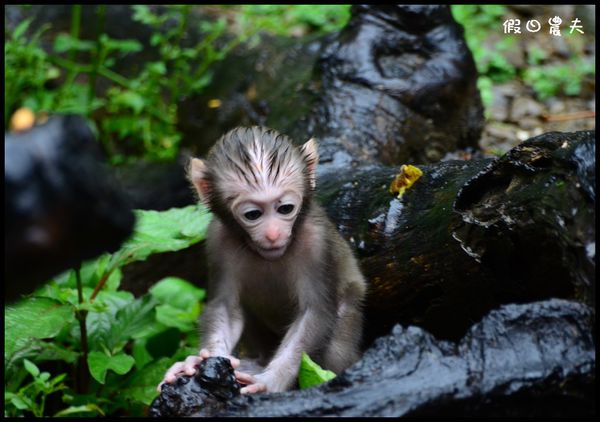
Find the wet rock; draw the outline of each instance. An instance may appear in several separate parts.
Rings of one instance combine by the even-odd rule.
[[[19,134],[5,134],[5,296],[7,300],[16,299],[20,294],[31,292],[37,284],[47,280],[61,271],[77,266],[82,260],[93,258],[101,253],[115,251],[133,230],[134,218],[130,203],[107,166],[90,129],[82,117],[75,116],[58,116],[52,118],[46,123]]]
[[[582,304],[557,299],[520,305],[506,305],[493,311],[472,327],[458,343],[437,340],[421,328],[396,325],[390,334],[377,340],[360,361],[331,381],[307,390],[236,397],[210,416],[246,417],[299,416],[589,416],[595,415],[595,343],[593,335],[594,311]],[[193,416],[207,416],[207,411]]]
[[[175,162],[152,162],[140,161],[115,168],[115,176],[127,194],[134,208],[139,209],[150,209],[160,211],[175,207],[183,207],[195,203],[196,199],[186,176],[187,157],[180,155]]]
[[[439,160],[447,152],[459,148],[476,147],[483,123],[481,100],[475,84],[477,74],[472,56],[464,41],[462,27],[454,21],[447,6],[359,5],[352,7],[352,19],[331,44],[326,45],[318,63],[318,69],[322,76],[322,96],[315,113],[311,115],[309,127],[314,128],[314,135],[325,143],[331,142],[358,159],[373,160],[389,164],[413,160],[417,162],[430,162]]]
[[[186,416],[193,414],[197,416],[208,416],[216,414],[224,408],[227,402],[239,395],[240,385],[235,378],[234,371],[228,359],[221,357],[212,357],[202,361],[199,365],[196,374],[192,376],[180,376],[173,384],[163,384],[161,393],[152,403],[149,410],[149,416],[157,417]]]
[[[356,161],[382,161],[388,163],[435,161],[458,148],[476,148],[483,124],[482,106],[476,84],[477,72],[470,52],[465,44],[462,27],[454,21],[447,6],[372,5],[353,7],[350,23],[338,34],[302,41],[267,37],[254,49],[245,48],[234,51],[216,70],[212,84],[202,96],[184,102],[179,120],[185,133],[184,143],[201,155],[223,133],[235,126],[256,124],[265,125],[287,134],[299,143],[313,136],[320,141],[321,164],[331,162],[335,154],[344,153]],[[214,98],[220,100],[219,107],[212,108],[208,106]]]

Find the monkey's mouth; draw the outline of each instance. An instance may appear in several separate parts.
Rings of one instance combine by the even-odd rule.
[[[257,245],[256,246],[256,250],[263,258],[271,260],[279,258],[284,254],[287,248],[287,245],[281,246],[282,247],[270,248],[264,248]]]

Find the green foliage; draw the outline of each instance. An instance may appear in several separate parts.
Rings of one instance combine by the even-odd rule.
[[[478,84],[484,105],[487,109],[492,104],[492,84],[504,82],[514,78],[517,70],[505,59],[504,54],[514,43],[514,39],[507,37],[497,42],[492,42],[492,37],[498,32],[498,26],[506,12],[505,6],[499,5],[452,5],[451,11],[455,20],[463,26],[465,39],[475,61],[480,78]],[[495,48],[489,48],[489,44],[493,44]]]
[[[45,84],[59,76],[59,70],[50,64],[46,52],[40,47],[39,38],[49,27],[48,25],[42,26],[28,39],[25,34],[31,23],[31,18],[22,22],[11,32],[5,25],[5,127],[8,127],[9,119],[12,113],[24,103],[42,104],[52,106],[54,96],[46,91]]]
[[[350,5],[245,5],[233,7],[237,14],[237,24],[243,28],[251,25],[261,30],[285,36],[296,35],[304,35],[308,33],[322,34],[339,30],[347,23],[350,17]],[[231,6],[223,6],[231,10]]]
[[[532,67],[524,70],[523,75],[523,80],[532,87],[540,99],[544,100],[562,93],[569,96],[576,96],[580,94],[583,80],[587,77],[593,77],[595,74],[595,64],[590,60],[586,60],[578,58],[566,64],[552,64]]]
[[[5,308],[5,398],[6,416],[47,416],[46,397],[51,394],[60,394],[66,408],[50,410],[57,416],[72,416],[126,414],[141,416],[156,394],[155,388],[167,368],[184,352],[197,345],[195,325],[201,310],[201,302],[205,296],[204,291],[179,278],[169,277],[157,282],[148,293],[138,298],[119,288],[122,275],[121,268],[132,262],[144,260],[152,254],[183,249],[204,239],[210,215],[203,206],[191,206],[162,212],[136,210],[137,221],[134,235],[114,254],[104,254],[74,270],[60,274],[29,297]],[[72,377],[83,372],[89,372],[88,382],[84,387]],[[53,377],[37,368],[48,366],[48,361],[54,361],[50,371],[60,373]],[[85,332],[80,326],[85,323]]]
[[[527,51],[527,68],[518,69],[506,59],[508,52],[515,47],[518,35],[506,35],[500,29],[503,22],[508,16],[506,7],[501,5],[452,5],[451,9],[453,16],[464,28],[466,41],[473,55],[480,77],[478,84],[484,105],[489,108],[493,100],[492,89],[493,84],[502,83],[520,77],[526,85],[530,85],[542,101],[557,95],[578,96],[581,91],[582,81],[595,75],[595,67],[592,60],[583,59],[584,41],[582,36],[564,31],[564,40],[573,59],[567,64],[553,64],[545,63],[549,58],[545,50],[533,45]],[[526,38],[527,32],[520,35]]]
[[[316,363],[304,352],[302,352],[302,356],[298,379],[300,388],[305,389],[318,385],[336,377],[335,373],[329,370],[324,370]]]
[[[282,35],[310,32],[323,33],[341,28],[349,18],[349,5],[274,5],[206,6],[175,5],[158,7],[143,5],[132,5],[132,19],[149,27],[152,31],[149,51],[145,51],[141,43],[132,39],[113,39],[100,29],[95,39],[82,39],[79,35],[82,7],[94,7],[94,19],[102,26],[106,16],[106,5],[87,6],[73,5],[71,33],[58,33],[52,41],[52,51],[48,52],[42,48],[41,38],[52,25],[47,23],[29,36],[31,20],[22,21],[13,31],[5,29],[5,127],[9,122],[10,117],[19,107],[26,107],[37,113],[70,113],[81,114],[90,120],[113,164],[118,164],[140,158],[152,160],[170,160],[176,156],[182,136],[177,127],[177,105],[184,97],[198,94],[211,82],[213,63],[223,59],[232,48],[243,41],[255,38],[259,31],[267,31]],[[155,55],[156,59],[145,61],[124,74],[116,73],[116,64],[135,53],[144,53],[144,57]],[[232,14],[234,24],[228,27],[225,18],[211,19],[203,18],[211,8],[221,10],[223,16]],[[188,41],[190,30],[200,34],[200,41],[193,44]],[[97,86],[100,79],[107,88],[100,93]]]
[[[29,411],[33,416],[38,417],[44,416],[45,403],[46,399],[50,394],[58,392],[67,388],[62,381],[66,378],[66,374],[60,374],[52,378],[49,372],[41,372],[39,368],[31,361],[23,359],[23,367],[33,380],[15,392],[5,391],[5,416],[19,416]]]

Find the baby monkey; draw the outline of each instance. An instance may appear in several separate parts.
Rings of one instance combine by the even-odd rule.
[[[311,139],[300,147],[295,147],[289,138],[273,130],[261,127],[238,127],[221,137],[203,160],[192,158],[189,167],[189,177],[201,199],[213,213],[206,240],[210,277],[208,289],[209,300],[200,318],[201,345],[199,354],[173,365],[167,372],[161,384],[173,382],[179,374],[193,375],[200,361],[210,356],[229,356],[239,382],[244,385],[240,393],[279,392],[292,388],[295,384],[303,351],[325,368],[338,373],[358,360],[362,328],[362,305],[366,291],[366,284],[351,249],[327,217],[323,209],[313,201],[318,157],[316,142]]]

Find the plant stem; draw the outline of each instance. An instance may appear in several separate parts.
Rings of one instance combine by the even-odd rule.
[[[81,28],[81,4],[74,4],[71,8],[71,37],[75,39],[79,39],[79,32]],[[72,83],[75,78],[76,74],[75,70],[71,68],[67,78],[68,83]],[[74,63],[77,53],[77,52],[74,48],[69,51],[69,59]]]
[[[91,296],[90,297],[90,303],[92,302],[106,283],[109,277],[113,270],[109,270],[104,273],[102,277],[96,286]]]
[[[104,59],[104,49],[100,41],[100,35],[104,30],[106,14],[106,5],[97,5],[97,23],[95,36],[96,48],[92,64],[92,70],[89,76],[89,82],[88,105],[90,111],[92,109],[91,105],[95,96],[95,86],[99,68],[101,63]]]
[[[174,42],[171,44],[178,47],[182,50],[181,42],[187,28],[191,6],[187,5],[180,8],[180,21],[177,33]],[[179,98],[180,94],[179,86],[180,78],[176,76],[178,72],[182,66],[183,56],[181,53],[175,58],[174,69],[175,73],[171,80],[171,101],[176,104]]]
[[[83,394],[87,393],[89,385],[89,371],[87,363],[88,349],[87,334],[86,323],[87,311],[81,310],[77,310],[76,315],[79,322],[82,352],[82,354],[79,359],[78,370],[78,392]],[[78,297],[78,303],[83,305],[83,295],[81,279],[81,263],[76,270],[76,277]]]

